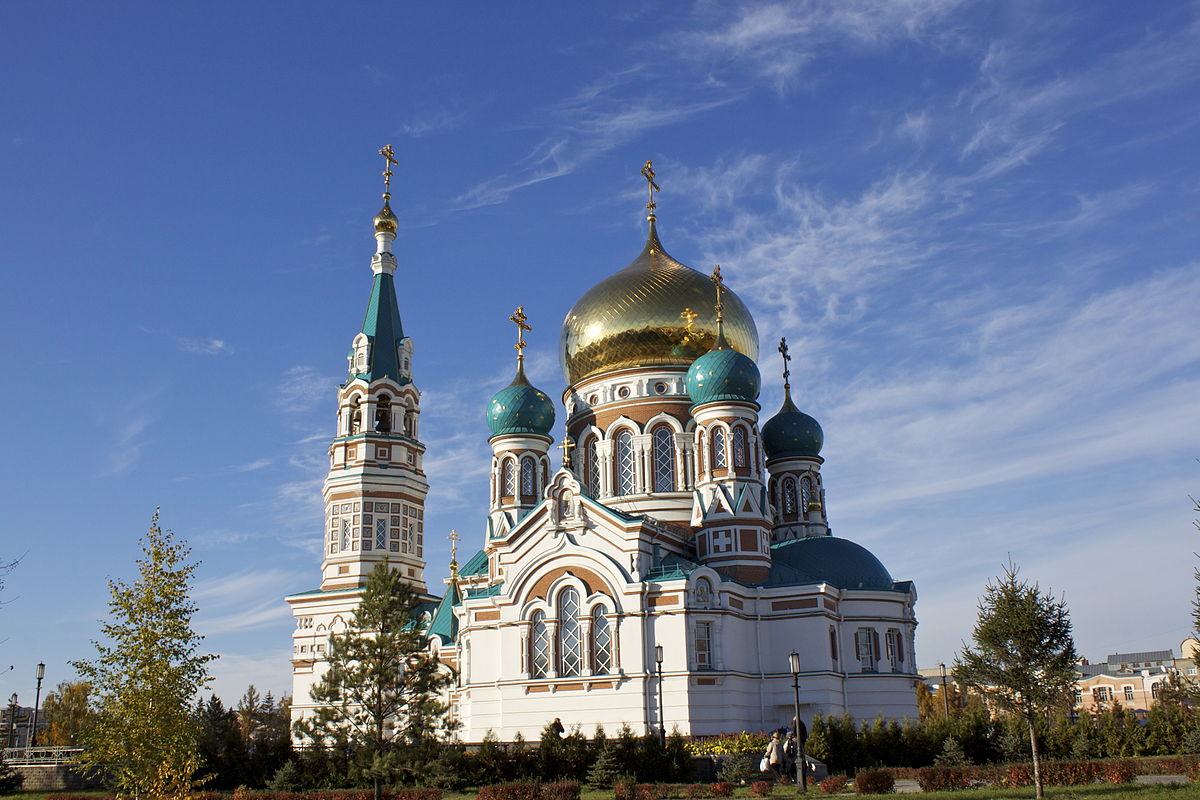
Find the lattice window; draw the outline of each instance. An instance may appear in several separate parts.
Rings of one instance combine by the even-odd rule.
[[[539,678],[547,676],[549,670],[550,650],[550,639],[548,627],[545,620],[545,614],[540,611],[536,611],[532,618],[530,645],[531,652],[530,665],[530,673],[532,677]]]
[[[813,486],[811,478],[806,476],[800,481],[801,495],[801,509],[806,513],[809,511],[813,496]]]
[[[669,492],[675,490],[674,447],[674,438],[672,430],[666,426],[661,426],[654,431],[653,440],[654,492]]]
[[[782,505],[784,514],[790,516],[794,516],[797,510],[796,505],[796,483],[793,478],[789,477],[783,481],[781,490],[782,494]]]
[[[503,462],[502,473],[502,496],[507,497],[514,497],[516,492],[515,487],[515,471],[512,459],[507,459]]]
[[[586,446],[586,453],[587,489],[590,496],[594,498],[599,496],[600,492],[600,464],[598,443],[598,439],[594,437],[589,440]]]
[[[715,469],[727,468],[726,445],[726,439],[724,430],[718,427],[714,429],[711,439],[712,449],[711,457],[714,470]]]
[[[523,496],[533,496],[535,493],[535,467],[534,462],[531,458],[527,458],[522,461],[521,470],[521,491]]]
[[[631,495],[634,490],[634,459],[632,435],[628,430],[620,432],[616,438],[616,461],[617,495]]]
[[[592,614],[592,640],[593,674],[606,674],[610,671],[612,664],[612,632],[604,607],[596,607]]]
[[[558,605],[559,629],[559,675],[564,676],[574,676],[580,674],[582,666],[582,643],[579,616],[580,605],[578,591],[569,587],[560,592]]]
[[[746,467],[748,462],[747,449],[747,440],[745,428],[740,427],[733,428],[733,451],[734,465],[737,469]]]
[[[343,517],[341,521],[340,550],[342,551],[346,551],[350,549],[350,542],[351,520],[347,517]]]
[[[375,549],[380,550],[386,550],[388,546],[388,521],[386,516],[377,516],[375,522]]]

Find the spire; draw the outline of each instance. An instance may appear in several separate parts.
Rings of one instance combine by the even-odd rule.
[[[357,356],[352,353],[351,374],[371,381],[383,377],[388,377],[402,384],[409,380],[403,375],[398,350],[404,337],[395,291],[393,276],[397,266],[391,247],[396,235],[397,220],[390,208],[390,182],[393,165],[397,163],[391,145],[387,145],[378,152],[385,158],[383,208],[374,220],[375,237],[377,241],[377,250],[371,262],[374,279],[361,330],[369,343],[365,369],[359,365]]]
[[[783,370],[782,374],[784,382],[785,396],[781,412],[792,411],[798,411],[790,395],[790,363],[791,358],[788,346],[786,341],[786,337],[781,337],[778,351],[781,355],[783,362]]]
[[[451,542],[451,555],[449,567],[452,581],[456,581],[458,577],[457,546],[461,538],[455,529],[452,529],[448,537]]]
[[[647,211],[648,233],[646,248],[650,253],[664,253],[656,231],[656,217],[655,213],[656,205],[654,198],[656,192],[661,191],[655,180],[656,175],[652,167],[652,161],[648,159],[640,171],[647,183],[648,195],[648,201],[645,207]]]
[[[382,174],[384,178],[383,207],[373,220],[377,245],[377,252],[372,264],[373,269],[377,274],[382,271],[393,273],[397,267],[391,251],[391,245],[396,236],[398,221],[390,206],[390,181],[393,174],[392,166],[397,164],[392,146],[388,144],[377,152],[385,158],[385,169]]]
[[[720,265],[715,265],[710,279],[715,286],[716,298],[715,306],[717,329],[717,335],[713,350],[724,350],[731,349],[724,335],[723,322],[723,295],[727,290],[724,286],[724,282],[720,270]]]

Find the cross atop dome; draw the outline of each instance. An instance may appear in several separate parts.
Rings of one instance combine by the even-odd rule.
[[[647,160],[641,170],[641,174],[647,182],[648,186],[648,201],[645,207],[649,213],[648,220],[652,223],[655,219],[656,202],[654,200],[654,193],[662,190],[655,181],[656,174],[653,169],[651,160]]]

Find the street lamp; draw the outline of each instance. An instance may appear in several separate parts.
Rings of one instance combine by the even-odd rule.
[[[939,663],[941,675],[941,686],[940,688],[943,698],[944,713],[948,718],[949,714],[949,697],[947,683],[947,672],[945,663]]]
[[[793,651],[789,656],[789,664],[793,679],[794,701],[794,708],[795,712],[793,730],[797,745],[797,768],[796,780],[799,786],[799,792],[807,793],[807,775],[805,747],[806,743],[806,735],[801,733],[802,725],[800,718],[799,689],[800,657],[797,651]]]
[[[658,700],[660,731],[660,741],[664,748],[666,744],[665,715],[663,701],[663,683],[662,670],[664,654],[662,644],[656,644],[655,649],[655,655],[658,684]]]
[[[14,748],[16,714],[18,709],[18,696],[15,691],[11,696],[9,702],[9,717],[8,748]]]
[[[36,671],[36,678],[37,682],[36,686],[35,703],[33,719],[33,724],[30,743],[30,747],[37,747],[37,741],[38,723],[39,715],[40,693],[42,683],[45,673],[45,666],[44,662],[39,662]]]

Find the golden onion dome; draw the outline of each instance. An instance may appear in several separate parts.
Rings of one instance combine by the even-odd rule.
[[[385,194],[384,206],[374,220],[374,228],[377,233],[384,232],[393,233],[397,232],[398,222],[397,218],[390,208],[390,203],[388,198]]]
[[[714,286],[708,276],[681,263],[664,251],[651,219],[647,243],[641,254],[628,266],[589,289],[569,311],[563,325],[560,343],[560,357],[568,385],[598,374],[626,368],[656,366],[687,366],[714,347],[717,336]],[[723,300],[725,337],[733,348],[754,360],[758,356],[758,334],[753,318],[742,301],[732,292],[726,290]]]

